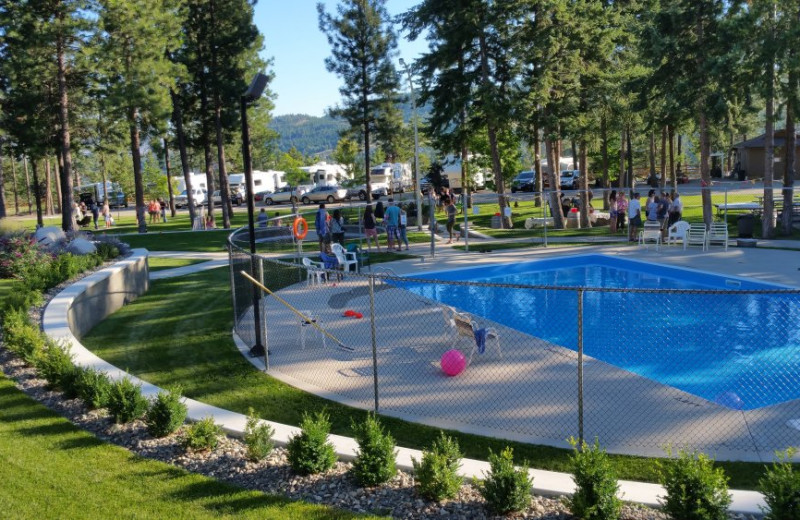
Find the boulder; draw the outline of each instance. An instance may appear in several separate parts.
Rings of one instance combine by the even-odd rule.
[[[93,242],[83,238],[75,238],[67,247],[67,251],[74,255],[85,255],[97,252],[96,251],[96,247]]]
[[[37,229],[34,235],[35,240],[43,247],[49,247],[66,238],[64,231],[60,227],[54,226],[49,226]]]

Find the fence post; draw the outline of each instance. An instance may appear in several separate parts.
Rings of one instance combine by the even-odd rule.
[[[577,317],[577,334],[578,356],[577,364],[578,370],[578,433],[580,445],[584,443],[584,430],[583,375],[583,302],[584,288],[578,288]]]
[[[373,369],[374,402],[374,412],[378,414],[379,410],[378,372],[376,338],[375,316],[374,293],[375,275],[369,274],[369,291],[370,311],[371,337],[372,347]]]
[[[543,202],[542,206],[543,212],[543,226],[544,230],[543,234],[544,242],[544,246],[546,249],[548,244],[547,241],[547,221],[548,217],[547,213],[547,209],[549,206],[549,200],[545,191],[542,196]]]

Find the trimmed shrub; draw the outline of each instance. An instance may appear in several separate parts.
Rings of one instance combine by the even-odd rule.
[[[109,400],[112,383],[106,374],[91,368],[85,368],[78,371],[76,375],[76,387],[78,395],[87,407],[91,409],[99,409],[107,406]]]
[[[145,419],[148,432],[154,437],[165,437],[176,431],[185,421],[187,414],[187,407],[182,401],[181,391],[179,387],[178,387],[159,392],[156,397],[152,400],[147,411]]]
[[[45,342],[44,337],[37,327],[32,324],[27,314],[27,309],[18,308],[8,311],[3,318],[3,330],[5,341],[9,349],[28,363],[33,363],[42,352],[45,346]]]
[[[260,422],[258,417],[256,417],[252,406],[248,411],[248,415],[244,438],[247,450],[247,458],[252,461],[257,461],[262,460],[268,456],[274,448],[274,443],[272,439],[275,430],[268,424]]]
[[[531,500],[533,479],[529,477],[527,463],[518,469],[514,467],[513,458],[513,450],[507,446],[499,455],[490,451],[489,455],[490,471],[482,483],[476,483],[480,493],[487,502],[489,509],[495,513],[504,514],[522,510],[528,507]]]
[[[64,391],[67,398],[73,398],[77,397],[76,382],[76,368],[73,363],[73,360],[68,347],[63,346],[51,340],[47,339],[45,342],[45,347],[35,359],[34,364],[40,375],[46,380],[51,388],[56,388]]]
[[[19,309],[26,311],[32,307],[39,306],[43,303],[43,299],[41,293],[33,290],[22,280],[15,280],[12,284],[12,289],[10,289],[1,303],[0,301],[0,313],[7,313],[12,310]]]
[[[767,470],[765,474],[759,481],[759,490],[763,493],[765,501],[768,507],[761,510],[765,513],[765,520],[800,520],[800,472],[794,472],[791,460],[798,450],[790,448],[782,453],[776,453],[777,460]]]
[[[301,424],[301,432],[291,438],[287,446],[287,454],[290,465],[295,472],[301,475],[305,475],[323,472],[332,468],[337,460],[333,445],[327,441],[331,425],[326,413],[320,412],[312,416],[304,414]]]
[[[416,477],[419,493],[429,499],[439,501],[456,496],[464,480],[457,474],[461,465],[460,460],[463,456],[459,448],[457,441],[440,432],[440,436],[432,444],[430,450],[423,450],[421,462],[412,458],[412,463]]]
[[[103,262],[107,261],[114,258],[118,257],[120,253],[118,247],[110,242],[102,241],[96,241],[95,244],[97,251],[96,253]]]
[[[573,478],[576,485],[576,489],[573,496],[565,500],[573,515],[584,520],[612,520],[620,518],[622,502],[616,495],[618,488],[617,478],[606,452],[600,448],[597,438],[593,445],[589,446],[584,441],[579,447],[577,439],[571,438],[569,441],[574,451],[570,458]]]
[[[351,425],[355,440],[359,446],[359,451],[353,463],[353,474],[361,486],[375,486],[389,481],[396,473],[396,458],[395,443],[390,434],[385,433],[377,417],[373,414],[368,414],[363,424],[357,424],[354,420]]]
[[[727,478],[721,468],[714,468],[712,459],[702,453],[679,450],[677,456],[668,460],[659,462],[659,479],[667,494],[663,501],[663,510],[674,518],[682,520],[726,520],[728,507],[732,499],[728,493]],[[672,456],[671,449],[667,453]]]
[[[223,434],[222,427],[214,422],[213,417],[207,417],[189,426],[184,433],[182,440],[182,445],[186,450],[195,451],[210,451],[217,447],[219,440],[219,436]]]
[[[139,418],[144,414],[148,406],[148,400],[142,395],[140,385],[135,385],[127,376],[121,380],[114,383],[110,387],[107,407],[110,414],[117,424],[127,423]]]

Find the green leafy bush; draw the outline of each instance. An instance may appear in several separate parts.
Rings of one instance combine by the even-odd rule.
[[[674,518],[684,520],[726,520],[728,507],[732,499],[728,493],[727,479],[722,468],[713,468],[713,460],[701,453],[679,450],[677,456],[668,460],[659,462],[659,479],[667,494],[663,502],[663,510]],[[667,452],[672,457],[672,451]]]
[[[257,461],[262,460],[268,456],[274,448],[274,443],[272,439],[275,430],[268,424],[260,422],[258,417],[256,417],[252,406],[248,411],[248,415],[244,438],[247,450],[247,458],[252,461]]]
[[[460,460],[463,456],[459,448],[457,441],[440,432],[440,436],[432,444],[430,450],[423,450],[421,462],[412,458],[412,463],[416,476],[419,493],[429,499],[439,501],[448,498],[454,498],[457,494],[463,481],[458,472],[461,465]]]
[[[331,425],[326,413],[320,412],[312,416],[304,414],[301,424],[301,432],[291,438],[287,446],[287,454],[290,465],[295,472],[301,475],[305,475],[323,472],[332,468],[337,460],[333,445],[327,441]]]
[[[187,406],[182,402],[181,389],[179,387],[159,392],[150,404],[146,414],[145,422],[149,433],[154,437],[165,437],[176,431],[185,421],[187,414]]]
[[[32,290],[23,280],[14,280],[11,288],[0,303],[0,315],[15,309],[21,309],[26,311],[34,306],[40,306],[43,302],[41,292]]]
[[[34,364],[38,371],[40,376],[47,380],[50,387],[59,389],[65,392],[67,398],[73,398],[77,397],[77,392],[75,383],[76,377],[76,369],[73,363],[73,359],[68,347],[63,346],[51,340],[47,339],[45,342],[45,346],[34,360]]]
[[[359,451],[353,463],[353,474],[361,486],[375,486],[387,482],[396,474],[396,460],[395,443],[390,434],[384,432],[377,417],[373,414],[368,414],[362,425],[353,421],[351,425],[355,439],[359,446]]]
[[[219,440],[219,436],[223,434],[222,427],[214,422],[213,417],[207,417],[189,426],[184,433],[182,441],[182,445],[186,450],[197,451],[210,451],[217,447]]]
[[[78,371],[76,375],[76,387],[78,395],[87,407],[91,409],[98,409],[107,406],[109,400],[112,383],[106,374],[91,368],[85,368]]]
[[[114,383],[110,387],[107,407],[110,414],[116,423],[127,423],[139,418],[144,414],[148,406],[148,400],[142,395],[140,385],[136,385],[128,378],[126,377],[121,380]]]
[[[605,450],[601,449],[597,440],[590,446],[583,442],[579,447],[577,439],[571,438],[570,443],[574,450],[570,460],[573,478],[577,488],[572,496],[566,501],[573,515],[584,520],[611,520],[620,518],[622,501],[617,497],[618,484],[615,473]]]
[[[0,237],[0,278],[15,278],[24,280],[29,277],[32,271],[49,264],[53,257],[39,246],[32,234],[15,234]]]
[[[503,514],[516,511],[520,511],[528,507],[531,499],[533,479],[529,477],[527,465],[524,465],[518,469],[514,467],[513,458],[513,450],[508,446],[498,455],[490,451],[489,457],[490,471],[482,483],[477,483],[478,490],[486,501],[490,510],[496,513]]]
[[[95,244],[97,252],[96,253],[102,261],[106,261],[115,258],[119,256],[120,252],[117,246],[109,242],[98,241]]]
[[[45,345],[44,337],[39,329],[31,323],[27,313],[27,309],[19,308],[8,311],[3,318],[3,332],[6,344],[9,349],[28,363],[33,363],[43,350]]]
[[[800,472],[794,472],[791,460],[796,452],[796,448],[791,448],[782,453],[776,453],[777,459],[759,481],[759,488],[768,507],[762,509],[765,514],[765,520],[800,520]]]

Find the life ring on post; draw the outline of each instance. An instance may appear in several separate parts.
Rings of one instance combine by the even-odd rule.
[[[298,216],[294,221],[293,226],[293,231],[295,238],[299,240],[303,240],[306,236],[308,232],[308,225],[306,220],[302,217]]]

